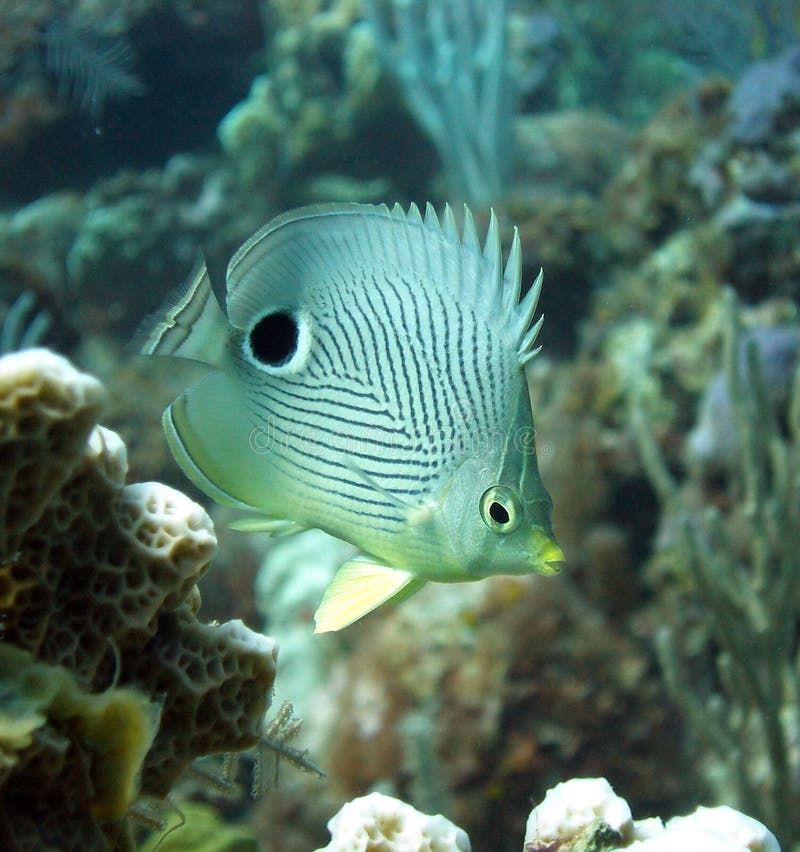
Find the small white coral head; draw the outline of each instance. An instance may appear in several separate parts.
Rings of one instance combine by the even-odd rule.
[[[110,486],[123,486],[128,472],[127,451],[125,444],[118,434],[107,428],[97,425],[90,434],[85,452],[86,458],[90,460],[98,472],[102,474]]]
[[[720,806],[711,808],[705,807],[698,807],[695,812],[684,817],[676,817],[668,821],[666,828],[670,834],[679,830],[697,830],[716,834],[730,843],[730,848],[746,850],[750,852],[780,852],[780,847],[774,835],[760,822],[730,807]]]
[[[543,845],[557,841],[564,844],[600,819],[625,838],[631,832],[632,818],[629,805],[625,800],[615,794],[609,782],[603,778],[579,778],[563,782],[548,790],[543,801],[531,811],[526,825],[525,843]]]
[[[327,824],[332,836],[331,843],[316,852],[471,852],[471,845],[465,832],[441,815],[432,816],[421,813],[402,801],[380,793],[375,792],[346,803]]]
[[[624,852],[746,852],[746,848],[737,844],[713,831],[697,826],[686,826],[670,830],[666,829],[661,833],[646,840],[635,842],[624,847]],[[621,852],[620,849],[613,852]]]

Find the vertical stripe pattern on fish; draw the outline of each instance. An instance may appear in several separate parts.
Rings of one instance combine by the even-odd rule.
[[[517,232],[504,270],[495,215],[481,248],[469,209],[460,234],[449,206],[440,221],[430,204],[423,218],[418,209],[352,204],[301,208],[274,219],[243,245],[228,265],[226,314],[216,304],[205,265],[200,264],[190,280],[139,333],[142,352],[197,359],[215,369],[183,393],[164,413],[164,427],[170,447],[185,473],[212,498],[251,513],[238,526],[284,534],[316,526],[359,547],[362,554],[342,567],[327,590],[316,616],[317,632],[340,629],[383,603],[410,595],[428,581],[459,582],[501,573],[554,572],[562,557],[550,527],[551,502],[539,478],[530,400],[524,374],[542,319],[531,325],[542,280],[541,274],[520,302],[521,250]]]

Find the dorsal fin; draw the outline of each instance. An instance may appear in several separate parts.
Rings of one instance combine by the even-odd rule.
[[[503,277],[502,254],[498,221],[493,209],[491,210],[490,221],[483,248],[483,256],[488,268],[489,286],[487,296],[492,296],[493,308],[496,312],[502,308],[503,292]]]
[[[530,349],[536,339],[544,321],[543,315],[532,327],[531,323],[537,306],[543,283],[543,270],[541,269],[525,297],[518,305],[513,333],[513,337],[518,341],[518,356],[522,366],[538,353],[539,349],[534,350]]]
[[[440,230],[441,228],[438,216],[433,205],[427,201],[426,206],[424,224],[428,227],[434,230]]]
[[[503,279],[503,310],[512,314],[516,309],[519,301],[521,286],[522,263],[521,258],[521,243],[518,230],[515,226],[511,247],[505,267]]]
[[[446,203],[443,218],[443,230],[447,237],[453,240],[458,240],[458,228],[453,211],[450,205]]]
[[[452,293],[505,327],[505,336],[523,364],[531,358],[535,334],[528,334],[541,286],[541,273],[524,299],[519,303],[522,261],[519,234],[515,231],[508,259],[503,270],[498,220],[493,211],[482,248],[471,211],[465,205],[463,227],[459,235],[452,209],[446,205],[441,220],[429,204],[423,215],[414,203],[405,212],[397,203],[392,207],[355,204],[337,204],[297,209],[274,219],[247,241],[232,259],[228,269],[228,315],[233,326],[242,326],[267,304],[303,304],[304,288],[330,287],[335,279],[359,277],[366,282],[377,276],[402,273],[424,285],[441,286],[443,281],[454,285]]]
[[[462,243],[465,248],[471,252],[480,253],[480,244],[474,219],[471,211],[469,207],[464,205],[464,221],[462,235]]]
[[[228,325],[226,319],[213,294],[207,269],[202,257],[198,257],[191,273],[185,283],[169,294],[158,310],[143,320],[133,338],[130,346],[143,354],[169,355],[197,361],[212,366],[219,367],[223,364]]]

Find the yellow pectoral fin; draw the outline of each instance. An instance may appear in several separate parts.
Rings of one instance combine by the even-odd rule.
[[[320,633],[340,630],[395,597],[405,598],[423,586],[424,582],[409,572],[391,568],[363,557],[357,557],[342,566],[324,593],[323,599],[315,615],[315,633]]]

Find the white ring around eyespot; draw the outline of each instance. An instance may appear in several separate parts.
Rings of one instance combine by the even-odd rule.
[[[245,359],[256,368],[268,374],[279,376],[294,374],[300,372],[308,362],[312,344],[311,319],[310,315],[307,311],[284,308],[276,308],[264,312],[255,319],[244,336],[242,344],[242,352]],[[294,353],[290,359],[284,363],[277,366],[267,364],[255,357],[250,342],[250,335],[253,329],[266,317],[276,313],[286,313],[292,316],[297,325],[297,345]]]

